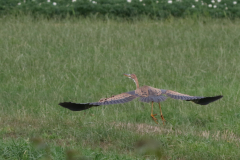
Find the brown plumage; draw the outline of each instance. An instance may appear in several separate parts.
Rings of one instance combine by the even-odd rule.
[[[155,102],[159,104],[160,112],[163,123],[163,125],[165,120],[162,113],[160,102],[165,100],[169,97],[175,99],[190,101],[194,102],[194,103],[202,105],[206,105],[219,99],[223,97],[222,95],[211,97],[206,97],[192,96],[184,94],[169,90],[159,89],[148,86],[144,86],[140,87],[139,86],[138,80],[135,74],[123,74],[126,76],[130,78],[135,82],[136,86],[136,90],[120,94],[112,96],[112,97],[100,99],[98,102],[85,103],[81,103],[63,102],[58,104],[61,106],[67,108],[73,111],[79,111],[88,109],[94,106],[106,105],[124,103],[131,101],[136,98],[139,98],[140,101],[149,103],[150,101],[152,104],[151,117],[157,124],[157,120],[154,116],[158,114],[153,114],[153,102]]]

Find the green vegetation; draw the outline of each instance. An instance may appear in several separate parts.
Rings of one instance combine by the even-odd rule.
[[[234,18],[240,18],[240,0],[7,0],[0,0],[0,15],[9,15],[7,14],[19,15],[19,13],[24,14],[32,14],[33,16],[37,16],[41,15],[48,18],[55,17],[67,17],[72,16],[76,17],[81,16],[107,17],[113,18],[122,17],[130,19],[143,16],[143,15],[148,16],[154,19],[160,19],[167,18],[172,16],[177,17],[200,17],[198,16],[221,18],[225,17]]]
[[[75,152],[79,158],[100,159],[152,159],[156,156],[165,159],[239,159],[240,115],[239,81],[240,77],[240,49],[239,45],[240,33],[240,21],[201,19],[169,19],[165,21],[155,21],[144,18],[140,21],[126,22],[128,21],[98,20],[93,18],[67,19],[61,21],[41,19],[36,20],[27,16],[15,18],[11,17],[0,18],[0,48],[1,52],[0,61],[0,138],[0,154],[2,159],[38,159],[42,158],[63,159]],[[59,102],[67,101],[78,102],[93,102],[105,97],[136,89],[133,81],[125,77],[122,73],[135,73],[138,77],[140,85],[149,85],[157,88],[168,89],[191,95],[204,96],[224,95],[223,99],[206,106],[202,106],[188,102],[169,99],[161,104],[164,116],[167,121],[163,127],[159,114],[159,107],[155,104],[154,112],[159,120],[158,126],[150,117],[151,105],[137,100],[124,104],[97,107],[81,112],[73,112],[58,106]],[[30,141],[36,142],[36,148]]]

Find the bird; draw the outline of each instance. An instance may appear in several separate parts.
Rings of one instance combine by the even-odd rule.
[[[221,95],[209,97],[193,96],[192,96],[185,94],[180,93],[175,91],[163,89],[160,89],[149,86],[145,86],[139,87],[139,85],[137,77],[135,74],[124,74],[124,76],[126,76],[134,81],[136,85],[136,90],[131,91],[112,96],[108,98],[103,98],[98,101],[99,102],[81,103],[63,102],[59,103],[59,105],[65,108],[69,109],[73,111],[80,111],[88,109],[92,107],[100,106],[103,105],[107,105],[124,103],[132,101],[134,99],[138,98],[142,102],[151,103],[151,118],[158,124],[156,116],[158,114],[153,114],[153,104],[154,102],[159,104],[160,114],[163,124],[164,125],[165,120],[163,116],[161,107],[160,102],[164,101],[168,98],[170,97],[171,98],[180,100],[191,101],[197,104],[202,105],[206,105],[217,100],[221,99],[223,96]]]

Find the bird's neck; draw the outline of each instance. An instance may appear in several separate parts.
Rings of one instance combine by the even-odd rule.
[[[134,81],[136,85],[137,90],[139,87],[138,79],[136,78],[134,78]]]

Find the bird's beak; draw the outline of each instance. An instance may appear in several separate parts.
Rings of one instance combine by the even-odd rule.
[[[130,77],[130,74],[124,74],[124,76]]]

